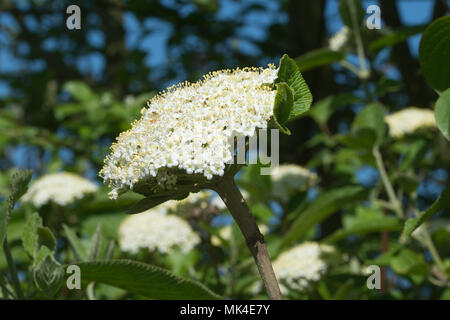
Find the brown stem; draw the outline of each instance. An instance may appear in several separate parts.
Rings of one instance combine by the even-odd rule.
[[[259,229],[246,203],[234,181],[233,176],[225,176],[222,180],[213,187],[214,189],[220,196],[226,205],[243,234],[250,250],[257,265],[260,274],[265,286],[269,298],[273,300],[281,300],[282,298],[278,283],[273,270],[264,240],[264,238]]]

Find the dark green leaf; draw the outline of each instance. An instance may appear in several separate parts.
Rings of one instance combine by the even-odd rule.
[[[407,26],[394,30],[388,34],[372,42],[369,47],[369,52],[376,52],[386,47],[393,46],[406,40],[410,37],[416,34],[421,33],[426,29],[426,25],[420,25],[416,26]]]
[[[344,300],[348,298],[348,295],[354,285],[354,281],[353,279],[349,279],[341,286],[340,286],[333,296],[332,300]]]
[[[153,195],[141,200],[134,204],[128,209],[126,213],[129,214],[137,214],[152,208],[169,200],[181,200],[185,198],[189,195],[189,192],[182,192],[178,193],[174,192],[173,194],[169,195]]]
[[[288,128],[283,125],[288,121],[288,120],[293,108],[293,91],[285,82],[281,82],[276,84],[277,87],[277,91],[274,102],[274,119],[276,124],[281,131],[286,134],[290,135],[290,132]]]
[[[195,281],[177,276],[166,270],[150,265],[134,261],[126,260],[108,260],[110,261],[90,262],[82,262],[77,265],[81,268],[82,281],[93,282],[108,284],[125,290],[131,293],[145,296],[154,299],[221,299],[221,297],[211,291],[202,284]]]
[[[411,218],[406,221],[405,224],[402,235],[403,240],[404,239],[412,234],[421,224],[430,219],[433,215],[442,210],[450,206],[450,187],[444,188],[444,190],[436,201],[427,209],[424,212],[420,213],[418,217]]]
[[[349,133],[344,135],[337,136],[337,140],[348,146],[352,148],[359,149],[364,149],[371,150],[373,146],[376,142],[376,134],[374,130],[370,128],[359,128],[361,129],[356,129]]]
[[[37,228],[38,238],[38,247],[45,246],[48,248],[52,251],[56,250],[56,239],[52,232],[51,232],[49,228],[41,226]]]
[[[362,27],[365,16],[365,11],[362,5],[360,0],[340,0],[339,5],[339,12],[342,20],[344,24],[353,29],[354,25],[353,24],[352,16],[355,15],[357,26]]]
[[[378,210],[367,208],[358,208],[355,216],[346,216],[346,220],[344,220],[344,227],[324,239],[323,242],[328,243],[332,243],[340,240],[352,235],[361,235],[374,232],[389,231],[400,231],[402,228],[402,224],[400,220],[394,217],[383,216],[383,213]]]
[[[98,260],[100,257],[100,252],[102,240],[102,227],[100,222],[97,226],[96,230],[91,239],[88,254],[88,259],[91,260]]]
[[[297,64],[300,71],[303,72],[314,68],[319,66],[328,65],[335,62],[338,62],[345,59],[345,54],[339,51],[335,51],[328,48],[321,48],[323,49],[318,49],[310,51],[296,58],[295,61]]]
[[[283,240],[283,246],[288,246],[296,241],[306,234],[313,226],[322,221],[334,212],[338,211],[344,206],[363,199],[367,198],[367,192],[362,186],[345,186],[340,188],[328,191],[318,196],[305,210],[299,214],[298,218],[294,221],[291,227],[287,232]]]
[[[419,51],[419,60],[425,77],[429,85],[434,89],[441,92],[444,91],[450,87],[450,59],[448,58],[450,53],[450,16],[442,17],[433,22],[424,32],[421,41]]]
[[[428,142],[424,139],[418,138],[406,148],[402,161],[399,167],[400,170],[405,171],[411,168],[421,160],[426,154],[426,150],[430,147]]]
[[[359,102],[362,100],[350,94],[341,94],[329,96],[324,99],[319,101],[312,106],[309,112],[309,115],[314,118],[315,121],[320,124],[325,124],[336,109],[352,103]]]
[[[86,250],[82,243],[73,230],[64,224],[63,225],[64,231],[74,253],[76,259],[80,261],[85,260],[87,257]]]
[[[376,140],[375,142],[378,147],[381,144],[386,134],[387,128],[386,124],[384,120],[384,109],[382,105],[378,103],[371,103],[364,108],[356,117],[354,121],[352,126],[352,130],[364,128],[372,129],[376,134]]]
[[[4,239],[5,239],[7,232],[7,228],[9,220],[8,207],[8,203],[7,201],[3,201],[0,205],[0,247],[2,247]]]

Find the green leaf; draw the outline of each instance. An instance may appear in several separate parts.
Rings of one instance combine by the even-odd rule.
[[[426,151],[430,146],[426,139],[418,138],[414,141],[409,145],[408,145],[406,149],[403,153],[403,158],[399,168],[402,171],[406,171],[410,169],[422,159],[426,156]]]
[[[123,212],[116,213],[106,213],[91,215],[83,220],[81,225],[80,234],[93,234],[100,222],[102,225],[102,232],[104,237],[107,238],[118,239],[118,229],[120,224],[121,224],[125,217]]]
[[[74,253],[76,259],[80,261],[85,260],[87,257],[86,250],[81,241],[77,236],[73,230],[69,227],[67,225],[63,224],[64,231],[71,247]]]
[[[373,146],[376,142],[376,134],[374,130],[370,128],[359,128],[361,129],[356,129],[349,133],[344,135],[337,135],[337,139],[344,144],[352,148],[359,149],[364,149],[371,150]]]
[[[22,236],[22,240],[23,246],[25,250],[31,257],[35,257],[36,254],[39,247],[39,237],[38,230],[42,225],[42,220],[38,213],[33,213],[28,219],[24,227]]]
[[[31,179],[32,174],[32,170],[17,170],[13,172],[10,184],[10,193],[8,198],[9,206],[9,211],[11,212],[15,204],[23,194],[27,191],[27,187]]]
[[[312,106],[309,112],[309,114],[317,123],[321,124],[325,124],[336,109],[352,103],[361,102],[361,99],[349,94],[341,94],[329,96],[319,101]]]
[[[54,259],[52,255],[47,255],[37,266],[34,271],[34,278],[36,286],[47,295],[48,298],[52,298],[60,288],[63,282],[65,273],[61,265]]]
[[[333,296],[332,300],[344,300],[348,298],[348,295],[355,284],[354,281],[354,279],[349,279],[343,283],[335,293]]]
[[[388,93],[397,92],[405,85],[401,81],[388,78],[387,78],[383,76],[377,83],[376,85],[375,92],[378,97],[379,98],[383,97]]]
[[[393,46],[406,40],[410,37],[416,34],[423,32],[427,26],[425,25],[417,25],[415,26],[407,26],[399,28],[384,36],[372,42],[369,47],[369,52],[373,53],[378,51],[386,47]]]
[[[446,138],[446,139],[450,141],[450,88],[445,90],[439,98],[436,103],[435,108],[435,117],[438,127],[441,132]]]
[[[145,296],[154,299],[223,299],[220,296],[214,293],[199,282],[177,276],[167,270],[144,263],[128,260],[108,260],[110,261],[90,262],[82,262],[77,265],[81,268],[82,281],[89,282],[93,281],[99,283],[107,284],[113,286],[123,289],[131,293]]]
[[[45,247],[47,246],[41,246],[35,255],[33,263],[33,266],[37,266],[38,265],[48,256],[52,255],[52,253],[49,248]]]
[[[41,247],[47,248],[50,252],[56,250],[56,239],[51,231],[46,227],[42,226],[42,220],[38,213],[33,213],[28,219],[24,227],[22,236],[22,240],[23,246],[25,250],[31,257],[36,258],[37,254]]]
[[[419,284],[426,277],[428,272],[428,268],[426,263],[422,255],[413,251],[409,249],[402,249],[399,254],[395,256],[391,259],[390,264],[395,273],[402,275],[405,275],[412,279],[414,283]]]
[[[367,198],[367,192],[362,186],[345,186],[340,188],[330,190],[320,195],[302,212],[298,212],[299,216],[293,223],[291,227],[287,232],[283,240],[282,246],[285,247],[290,245],[306,234],[313,226],[327,218],[331,214],[339,210],[344,206],[363,199]]]
[[[80,81],[70,81],[66,83],[65,83],[63,87],[64,90],[68,92],[76,99],[82,102],[87,102],[91,100],[95,99],[95,95],[89,87],[84,83]]]
[[[337,51],[332,50],[328,48],[322,48],[320,49],[312,50],[296,58],[295,61],[297,64],[300,71],[302,72],[318,67],[325,65],[328,65],[332,63],[337,62],[344,60],[346,56],[343,52]]]
[[[411,172],[398,172],[395,180],[396,182],[402,190],[404,190],[407,194],[411,194],[415,192],[419,186],[420,182],[419,178],[416,176]]]
[[[7,228],[9,220],[8,208],[8,204],[7,201],[3,201],[0,205],[0,247],[3,247],[3,243],[7,233]]]
[[[128,214],[137,214],[152,208],[169,200],[181,200],[185,198],[189,195],[189,192],[182,192],[176,193],[174,190],[174,193],[169,195],[152,195],[141,200],[131,206],[126,212]]]
[[[100,258],[100,254],[102,239],[102,229],[101,224],[100,222],[97,226],[96,230],[91,239],[88,254],[88,259],[91,260],[97,260]]]
[[[419,59],[425,78],[430,86],[434,89],[441,92],[450,87],[450,61],[449,57],[450,49],[450,15],[436,20],[424,31],[421,41],[419,51]]]
[[[418,227],[426,221],[430,219],[433,215],[442,210],[450,207],[450,187],[446,187],[436,201],[427,209],[423,212],[418,215],[418,217],[410,218],[405,222],[405,224],[402,235],[403,241],[407,237],[411,235]]]
[[[49,228],[41,226],[42,227],[38,227],[37,231],[38,235],[38,247],[45,246],[47,247],[52,251],[56,250],[56,239],[52,232],[51,232]]]
[[[277,76],[279,77],[275,81],[275,83],[279,83],[284,82],[288,84],[290,88],[292,88],[294,92],[294,99],[292,111],[289,117],[288,121],[291,121],[297,118],[307,111],[308,111],[312,103],[312,96],[306,83],[303,78],[295,61],[285,54],[281,59],[279,68]]]
[[[19,199],[26,191],[30,180],[32,175],[32,171],[28,170],[15,170],[12,174],[11,180],[9,186],[9,194],[6,201],[3,202],[0,206],[0,246],[2,246],[6,235],[9,219],[13,209],[16,203]]]
[[[382,105],[378,103],[372,103],[363,108],[362,110],[356,117],[352,125],[352,130],[355,130],[363,128],[367,128],[372,130],[375,132],[376,136],[375,144],[378,146],[381,144],[386,134],[387,128],[386,124],[384,120],[384,109]]]
[[[290,132],[288,128],[283,125],[288,121],[288,120],[293,108],[293,102],[294,96],[293,91],[285,82],[281,82],[276,84],[277,87],[277,91],[274,102],[274,119],[276,124],[281,131],[286,134],[290,135]]]
[[[340,240],[352,235],[363,235],[369,233],[385,231],[400,231],[402,228],[402,224],[400,220],[394,217],[384,216],[380,210],[371,209],[369,208],[359,207],[355,216],[344,216],[344,227],[327,237],[322,241],[325,243],[332,243]]]
[[[353,25],[352,16],[353,10],[356,17],[356,21],[358,25],[358,26],[362,26],[365,16],[365,11],[362,5],[360,0],[340,0],[339,5],[339,12],[342,20],[344,24],[353,29]]]

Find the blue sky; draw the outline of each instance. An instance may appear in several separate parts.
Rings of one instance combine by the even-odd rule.
[[[167,63],[167,51],[166,42],[169,36],[173,31],[171,25],[156,18],[149,18],[144,25],[157,30],[138,43],[140,31],[138,23],[132,14],[126,14],[124,20],[127,34],[126,42],[129,47],[137,46],[147,52],[146,63],[152,67],[157,67]],[[288,18],[284,15],[274,15],[278,6],[278,1],[252,0],[246,0],[255,3],[262,3],[269,9],[263,13],[254,13],[246,17],[246,25],[240,29],[239,33],[259,40],[264,39],[266,27],[275,20],[282,22]],[[399,0],[400,17],[403,23],[410,25],[425,24],[431,17],[434,0]],[[16,72],[24,68],[46,68],[38,62],[25,66],[23,62],[13,56],[9,50],[2,44],[6,44],[9,39],[0,31],[0,72]],[[105,62],[101,54],[94,54],[78,60],[77,65],[85,72],[98,77],[103,71]],[[328,32],[332,34],[338,31],[342,25],[338,12],[338,0],[327,1],[326,13]],[[217,15],[218,20],[232,20],[239,8],[239,3],[223,0]],[[104,42],[102,34],[96,30],[88,33],[88,41],[94,46],[101,47]],[[421,35],[418,35],[410,38],[408,42],[414,54],[417,54]],[[2,12],[0,16],[0,23],[14,28],[14,23],[9,14]],[[249,53],[255,52],[257,49],[250,42],[240,41],[239,45],[242,50]],[[0,98],[5,97],[9,91],[5,82],[0,81]],[[374,4],[378,6],[378,1],[363,0],[364,7]],[[192,4],[184,7],[184,13],[188,13],[196,7]],[[170,4],[172,0],[162,0]],[[50,41],[46,46],[52,46]],[[32,20],[26,23],[33,24]],[[158,77],[158,72],[153,76]]]

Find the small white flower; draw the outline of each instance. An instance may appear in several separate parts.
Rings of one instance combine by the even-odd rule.
[[[167,205],[163,204],[138,214],[133,215],[125,219],[121,224],[119,228],[119,241],[121,250],[133,253],[137,253],[140,248],[146,248],[151,251],[157,250],[162,253],[168,253],[177,245],[184,253],[188,252],[200,242],[199,236],[193,231],[188,222],[175,215],[166,213],[171,208]]]
[[[400,138],[408,134],[410,134],[421,128],[436,128],[436,123],[433,111],[428,109],[422,109],[414,107],[409,107],[397,112],[391,114],[385,117],[385,120],[389,127],[389,132],[392,137],[396,138]]]
[[[333,35],[329,40],[329,48],[334,51],[340,51],[345,45],[348,41],[349,40],[350,30],[347,26],[343,26],[340,30],[340,31]]]
[[[47,174],[33,182],[27,192],[22,198],[23,202],[32,202],[36,207],[40,207],[51,201],[62,206],[65,206],[71,203],[87,194],[97,191],[98,186],[83,177],[67,172],[60,172],[62,173]]]
[[[330,253],[334,251],[333,247],[327,245],[323,245],[313,242],[306,242],[292,248],[289,250],[282,253],[275,261],[273,265],[274,271],[278,280],[285,286],[281,286],[282,292],[286,293],[287,289],[286,286],[294,290],[302,291],[308,287],[311,283],[320,280],[327,270],[328,266],[327,262],[323,259],[322,255],[325,253]]]
[[[266,84],[272,84],[277,76],[277,69],[271,64],[268,68],[249,68],[217,71],[207,75],[203,80],[193,84],[185,83],[172,87],[150,100],[147,108],[143,108],[141,119],[134,122],[131,129],[121,134],[111,148],[111,152],[105,160],[105,164],[99,175],[116,191],[110,194],[114,199],[122,191],[130,190],[141,182],[157,186],[161,190],[171,189],[177,184],[180,173],[202,175],[209,180],[216,176],[223,176],[226,165],[232,158],[232,142],[234,136],[252,136],[257,128],[266,129],[273,114],[273,108],[276,91]]]
[[[303,190],[313,185],[317,180],[317,175],[307,169],[297,165],[291,164],[285,164],[274,168],[271,173],[272,191],[273,195],[278,199],[286,203],[292,195],[296,192]]]

